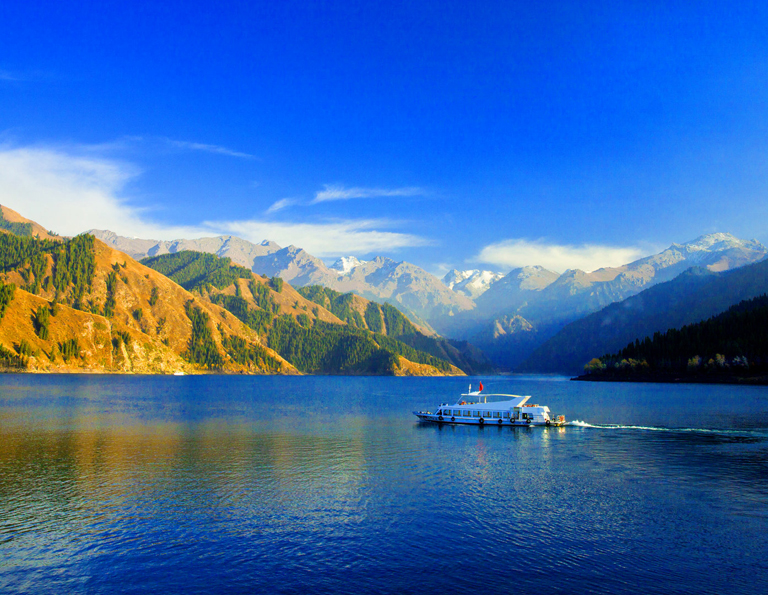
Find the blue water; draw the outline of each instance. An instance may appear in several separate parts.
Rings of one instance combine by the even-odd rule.
[[[524,394],[579,423],[562,428],[456,427],[418,424],[411,410],[433,408],[467,388],[467,379],[296,377],[128,377],[0,375],[0,592],[5,593],[658,593],[760,593],[768,582],[768,388],[753,387],[586,383],[534,377],[482,378],[487,391]]]

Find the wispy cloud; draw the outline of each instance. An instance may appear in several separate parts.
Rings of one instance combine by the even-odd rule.
[[[397,197],[417,196],[424,194],[424,190],[417,187],[407,187],[390,189],[378,188],[367,188],[357,187],[347,188],[341,185],[324,185],[324,189],[317,192],[312,204],[331,201],[346,200],[358,198]]]
[[[637,247],[629,246],[622,247],[590,244],[576,245],[563,245],[548,243],[542,240],[532,241],[521,239],[510,239],[485,246],[474,260],[504,267],[514,268],[533,265],[539,265],[554,271],[561,272],[567,269],[581,269],[589,272],[604,267],[614,267],[629,263],[645,255],[644,251]]]
[[[295,199],[285,198],[277,201],[272,204],[265,212],[267,214],[271,214],[277,212],[286,208],[294,205],[299,203]]]
[[[362,255],[411,247],[430,245],[431,241],[415,235],[381,230],[392,222],[382,219],[370,220],[344,220],[307,223],[275,222],[258,220],[205,222],[210,226],[256,243],[268,238],[283,246],[294,244],[319,257],[338,256],[342,254],[353,254]]]
[[[53,72],[37,70],[25,71],[11,71],[3,69],[0,69],[0,81],[13,82],[39,82],[61,80],[61,76]]]
[[[83,152],[99,154],[117,152],[134,151],[139,144],[144,152],[149,148],[166,150],[170,148],[182,151],[197,151],[245,159],[258,159],[257,156],[218,145],[178,140],[162,136],[148,136],[126,135],[116,139],[101,143],[76,145],[77,149]]]
[[[17,74],[4,70],[0,70],[0,81],[8,81],[15,82],[25,80],[25,78]]]
[[[163,137],[162,140],[172,146],[182,149],[206,152],[234,157],[250,159],[256,159],[258,158],[254,155],[238,151],[225,147],[217,145],[200,143],[196,142],[181,141]]]
[[[278,222],[255,219],[241,220],[209,221],[190,226],[165,225],[152,220],[146,210],[136,207],[122,194],[127,182],[142,172],[130,163],[89,155],[84,157],[59,148],[0,146],[0,203],[63,235],[74,235],[93,228],[110,230],[124,236],[163,240],[186,238],[190,239],[227,233],[235,234],[254,242],[270,239],[282,245],[297,245],[320,257],[347,253],[362,254],[430,244],[428,240],[414,235],[385,230],[394,224],[386,219],[355,220],[351,219],[311,222]]]

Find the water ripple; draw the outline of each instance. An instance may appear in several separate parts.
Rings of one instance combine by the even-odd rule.
[[[638,419],[636,424],[591,424],[576,421],[563,428],[481,428],[413,424],[412,400],[438,397],[453,380],[323,379],[211,379],[185,379],[183,392],[172,393],[160,380],[66,380],[73,398],[55,400],[56,408],[70,408],[69,417],[54,415],[38,393],[27,410],[14,408],[20,399],[6,397],[0,429],[0,592],[145,593],[408,593],[574,593],[752,593],[768,576],[762,552],[768,550],[768,459],[766,426],[741,427],[748,413],[760,415],[760,399],[751,401],[745,414],[722,430],[707,429],[702,417],[685,428],[664,428],[653,415],[640,416],[633,408],[649,399],[646,392],[617,401],[616,394],[590,393],[608,419]],[[662,400],[693,415],[702,401],[687,405],[673,388]],[[587,390],[572,383],[548,383],[560,391]],[[600,419],[584,405],[586,419]],[[312,410],[315,416],[296,416],[299,410]]]

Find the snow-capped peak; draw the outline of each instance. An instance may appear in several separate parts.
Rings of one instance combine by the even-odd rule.
[[[752,242],[739,239],[729,233],[711,233],[700,237],[692,241],[682,245],[688,252],[707,251],[718,251],[738,247],[754,246],[757,242]]]
[[[490,271],[478,270],[469,270],[459,271],[454,269],[443,278],[443,283],[451,289],[472,297],[476,297],[486,291],[491,285],[504,276],[503,274]]]
[[[352,271],[353,269],[366,263],[368,261],[362,261],[353,256],[348,256],[346,257],[342,257],[332,264],[329,268],[340,271],[342,274],[346,274]]]
[[[443,277],[442,282],[450,288],[453,289],[455,285],[467,279],[480,272],[477,270],[467,270],[461,271],[453,269]]]

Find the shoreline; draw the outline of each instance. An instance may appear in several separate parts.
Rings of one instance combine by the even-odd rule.
[[[688,376],[684,374],[658,373],[659,374],[623,375],[585,374],[570,378],[573,381],[598,382],[624,382],[647,383],[680,384],[716,384],[749,385],[759,386],[768,385],[768,375],[743,376],[729,375],[697,376]]]

